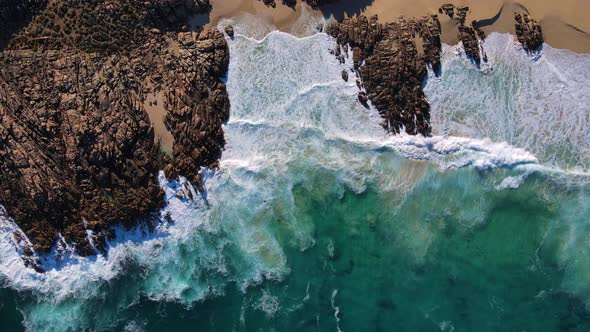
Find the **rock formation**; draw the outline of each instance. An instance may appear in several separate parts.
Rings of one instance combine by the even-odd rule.
[[[531,18],[526,14],[515,13],[515,28],[518,41],[523,45],[524,49],[528,52],[532,52],[538,50],[542,45],[544,40],[543,39],[542,28],[537,22],[537,21]]]
[[[226,26],[225,26],[224,30],[227,35],[231,38],[235,37],[234,36],[234,29],[232,25],[228,25]]]
[[[25,233],[32,246],[23,249],[29,263],[38,268],[34,254],[49,252],[58,240],[73,246],[80,255],[90,255],[104,250],[105,240],[112,236],[111,226],[118,225],[132,227],[162,206],[163,196],[155,178],[159,169],[164,168],[170,179],[182,174],[200,186],[199,167],[214,167],[224,143],[221,125],[229,117],[229,102],[225,86],[220,80],[228,68],[228,49],[223,34],[216,30],[201,32],[160,32],[161,25],[183,27],[186,10],[208,9],[208,1],[69,0],[52,2],[9,42],[9,47],[0,54],[0,203]],[[166,123],[175,140],[171,157],[164,155],[154,141],[154,132],[144,105],[147,95],[163,94]]]
[[[179,55],[169,54],[161,71],[164,82],[165,106],[167,110],[166,121],[175,140],[173,157],[173,161],[166,166],[165,170],[168,178],[175,178],[179,175],[185,176],[202,190],[199,172],[201,166],[212,168],[216,167],[216,162],[221,156],[221,149],[225,142],[221,125],[229,119],[229,100],[225,86],[218,78],[224,76],[229,64],[229,54],[223,34],[216,30],[210,30],[199,34],[188,32],[178,34]]]
[[[484,62],[487,62],[487,56],[485,55],[485,51],[480,52],[480,45],[479,40],[485,39],[485,33],[481,29],[477,21],[472,21],[471,26],[466,24],[467,16],[470,7],[464,6],[456,7],[452,4],[448,3],[443,5],[439,9],[439,13],[445,14],[451,18],[456,20],[459,38],[461,40],[466,55],[479,65],[483,57]]]
[[[427,75],[427,68],[426,64],[430,64],[435,72],[440,71],[440,24],[436,15],[417,19],[400,18],[397,22],[381,24],[376,16],[369,18],[362,16],[345,19],[341,22],[331,22],[326,31],[336,38],[339,45],[335,53],[343,63],[345,56],[352,47],[353,68],[358,71],[364,90],[358,96],[362,104],[370,100],[384,119],[383,125],[389,132],[398,133],[403,130],[410,134],[430,135],[431,131],[430,122],[429,105],[422,90],[422,84]],[[421,53],[417,44],[418,39],[421,43],[422,47]]]

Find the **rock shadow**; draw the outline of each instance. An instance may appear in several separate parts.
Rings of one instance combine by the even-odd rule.
[[[323,14],[327,18],[332,17],[332,15],[335,19],[340,21],[346,17],[356,16],[360,15],[365,11],[367,6],[371,5],[375,0],[341,0],[333,3],[327,2],[329,3],[323,5],[318,8]]]
[[[37,12],[42,11],[47,6],[48,2],[47,0],[0,0],[0,51],[4,50],[9,45],[10,39],[29,23]]]

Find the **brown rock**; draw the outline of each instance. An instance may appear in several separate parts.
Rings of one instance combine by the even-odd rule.
[[[440,25],[436,15],[413,20],[401,18],[396,22],[381,24],[376,16],[369,18],[362,16],[345,19],[341,22],[332,22],[327,28],[327,32],[336,38],[341,46],[350,45],[353,49],[353,65],[358,71],[366,92],[359,93],[359,101],[364,104],[370,99],[384,120],[384,126],[389,132],[398,133],[403,130],[410,134],[430,135],[429,107],[422,90],[422,83],[427,73],[426,64],[430,64],[436,72],[440,71]],[[416,38],[421,38],[424,51],[424,55],[419,55],[416,44]]]
[[[485,34],[477,21],[473,20],[470,27],[466,23],[467,15],[469,11],[469,7],[463,6],[456,7],[451,4],[444,4],[439,9],[439,13],[443,13],[452,18],[456,17],[457,26],[459,38],[461,40],[466,56],[471,59],[478,65],[480,64],[483,58],[484,62],[487,62],[487,57],[483,48],[480,53],[480,40],[485,39]]]
[[[177,18],[192,10],[208,7],[208,1],[148,1],[116,0],[80,1],[67,0],[52,3],[32,19],[24,29],[13,37],[7,50],[0,52],[0,203],[20,227],[31,244],[24,252],[28,252],[27,264],[36,265],[35,254],[49,252],[56,243],[59,234],[83,256],[105,250],[105,240],[114,235],[110,228],[115,225],[134,226],[140,220],[144,220],[163,205],[163,194],[156,181],[157,171],[163,167],[167,177],[174,178],[181,175],[198,180],[199,169],[213,164],[220,156],[224,142],[221,124],[229,118],[229,102],[225,86],[219,79],[228,70],[228,49],[223,34],[216,30],[212,31],[163,34],[152,25],[173,12]],[[173,159],[163,156],[154,140],[154,131],[143,104],[149,91],[163,91],[167,124],[174,139]],[[117,33],[109,39],[102,38],[112,27],[107,21],[116,23]],[[63,28],[55,24],[58,16],[64,23]],[[172,5],[173,9],[164,9],[164,4]],[[91,242],[87,231],[93,231]]]
[[[543,39],[543,35],[541,26],[537,22],[537,21],[531,18],[526,14],[515,13],[515,28],[518,41],[523,45],[524,49],[528,52],[533,52],[539,49],[542,45],[544,41]]]

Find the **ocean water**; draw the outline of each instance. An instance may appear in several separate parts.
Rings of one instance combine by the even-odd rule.
[[[200,196],[183,178],[168,183],[161,174],[159,180],[166,193],[167,205],[160,213],[162,221],[154,232],[120,230],[106,257],[82,258],[67,252],[46,259],[47,273],[37,274],[22,265],[11,234],[17,227],[5,216],[0,222],[0,319],[2,331],[36,330],[59,331],[95,330],[140,331],[179,330],[224,331],[587,331],[590,327],[590,197],[588,109],[590,56],[544,47],[541,55],[534,58],[523,53],[509,35],[492,34],[486,42],[490,64],[478,69],[462,57],[459,47],[445,47],[442,77],[429,77],[425,89],[432,106],[434,137],[389,136],[380,126],[379,114],[358,104],[354,73],[348,83],[341,80],[341,71],[351,66],[340,64],[329,52],[336,42],[323,33],[301,38],[278,32],[265,33],[236,29],[240,34],[230,41],[231,63],[226,79],[231,102],[231,119],[225,126],[227,144],[218,173],[204,171],[206,192]]]

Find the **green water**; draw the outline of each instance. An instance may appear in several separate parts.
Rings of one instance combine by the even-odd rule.
[[[266,282],[244,294],[230,287],[225,297],[206,301],[188,310],[180,307],[165,308],[165,317],[146,323],[148,331],[163,328],[189,329],[196,326],[203,331],[270,331],[337,331],[334,306],[339,308],[339,326],[342,331],[514,331],[587,331],[590,327],[590,315],[581,300],[569,294],[562,284],[564,272],[552,243],[544,240],[554,220],[559,218],[559,205],[562,197],[546,198],[538,193],[548,182],[534,177],[516,190],[496,191],[486,186],[488,174],[479,174],[473,171],[441,173],[429,169],[413,191],[401,201],[394,192],[384,196],[372,187],[360,194],[327,190],[332,187],[330,174],[320,174],[293,188],[297,219],[313,222],[314,247],[302,252],[289,242],[290,232],[285,230],[279,219],[271,221],[275,233],[286,250],[291,273],[282,282]],[[152,317],[159,305],[144,303],[137,311],[139,317]],[[264,313],[263,302],[270,307],[277,305],[277,312]],[[465,224],[471,220],[469,214],[478,215],[476,224]],[[479,199],[486,199],[485,203],[477,205]]]
[[[124,307],[120,297],[141,290],[142,271],[132,264],[125,274],[104,286],[103,296],[82,303],[84,311],[98,309],[88,325],[110,329],[127,330],[139,327],[143,330],[256,331],[336,331],[338,327],[343,331],[585,331],[590,330],[590,316],[582,298],[573,294],[566,281],[577,267],[564,264],[564,245],[572,235],[563,214],[568,199],[587,194],[587,189],[566,186],[541,175],[531,175],[516,189],[495,190],[494,186],[508,171],[502,170],[481,172],[471,169],[444,171],[420,162],[402,162],[402,167],[414,169],[415,187],[406,193],[382,192],[378,183],[369,183],[363,192],[355,193],[338,180],[330,170],[293,170],[304,172],[305,180],[292,186],[295,219],[305,227],[315,242],[309,249],[302,250],[299,241],[294,240],[291,226],[281,220],[286,201],[278,198],[259,213],[260,222],[265,223],[285,251],[289,273],[282,281],[268,280],[243,292],[235,283],[227,284],[222,296],[213,296],[188,306],[140,297],[137,303]],[[14,309],[19,301],[26,308],[31,298],[25,295],[20,301],[13,291],[2,290],[1,318],[3,331],[21,330],[19,313]],[[236,258],[235,266],[239,266],[237,249],[231,244],[226,249],[228,259]],[[336,306],[339,310],[339,324],[334,316]],[[61,303],[51,310],[63,310]]]

